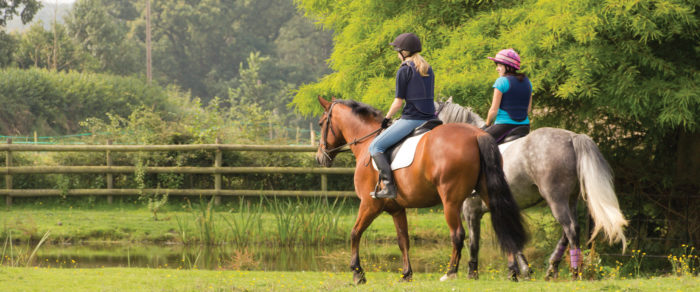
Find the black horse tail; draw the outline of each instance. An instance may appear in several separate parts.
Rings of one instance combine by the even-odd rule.
[[[477,137],[480,154],[481,175],[484,176],[486,183],[486,190],[488,194],[488,206],[491,213],[491,221],[502,250],[509,253],[514,253],[521,251],[528,238],[528,236],[523,225],[523,219],[506,181],[502,166],[502,158],[496,142],[488,133]],[[484,190],[483,185],[479,189]]]

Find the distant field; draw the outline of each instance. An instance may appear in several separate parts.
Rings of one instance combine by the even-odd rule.
[[[424,291],[660,291],[699,291],[700,281],[697,277],[657,277],[645,279],[589,281],[564,281],[552,282],[536,281],[516,283],[505,280],[467,280],[462,273],[457,281],[439,282],[440,274],[416,274],[413,283],[399,283],[399,274],[395,273],[380,272],[367,274],[368,284],[361,286],[351,284],[351,273],[298,272],[220,271],[118,268],[96,269],[68,269],[0,268],[0,290],[5,291],[239,291]]]

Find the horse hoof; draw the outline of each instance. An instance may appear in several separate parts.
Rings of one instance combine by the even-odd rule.
[[[474,280],[478,280],[479,277],[477,272],[469,272],[467,278],[470,279]]]
[[[510,276],[510,280],[513,282],[518,282],[518,278],[516,274],[511,274]]]
[[[522,277],[525,281],[529,281],[531,279],[532,271],[533,270],[526,270],[528,271],[523,272],[523,277]]]
[[[550,267],[547,271],[545,277],[544,276],[545,281],[556,280],[558,277],[558,272],[553,269]]]
[[[364,275],[364,273],[355,273],[353,276],[354,283],[357,285],[365,284],[366,283],[366,279]]]
[[[582,274],[580,273],[578,268],[574,268],[573,270],[572,268],[572,280],[576,281],[577,280],[582,280]]]
[[[445,281],[456,279],[457,275],[458,274],[455,273],[451,274],[447,274],[443,275],[440,279],[440,281],[444,282]]]

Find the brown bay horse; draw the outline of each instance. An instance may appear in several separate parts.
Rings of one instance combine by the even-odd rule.
[[[316,156],[317,163],[330,168],[333,159],[342,147],[348,145],[356,159],[354,179],[355,190],[361,201],[356,222],[351,233],[351,265],[354,283],[361,284],[366,282],[359,256],[359,244],[362,233],[383,210],[393,217],[403,261],[403,279],[409,282],[412,278],[412,271],[408,254],[409,248],[406,208],[426,208],[442,203],[453,247],[447,272],[441,280],[456,278],[465,234],[460,215],[463,202],[475,189],[492,213],[492,224],[501,247],[508,254],[509,262],[514,261],[514,254],[522,248],[527,239],[520,212],[507,185],[502,168],[501,156],[494,140],[491,136],[474,126],[463,124],[448,124],[439,126],[423,136],[418,144],[413,163],[408,167],[393,171],[398,190],[397,199],[374,199],[370,197],[378,179],[378,174],[371,165],[368,148],[371,141],[378,133],[383,115],[377,110],[355,101],[339,100],[327,101],[319,96],[319,101],[325,111],[319,122],[321,128],[320,143]]]

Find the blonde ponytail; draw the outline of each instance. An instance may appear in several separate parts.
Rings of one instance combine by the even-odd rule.
[[[425,77],[428,76],[428,70],[430,69],[430,65],[428,63],[419,53],[416,53],[409,57],[406,57],[404,62],[411,61],[414,63],[416,68],[421,76]]]

